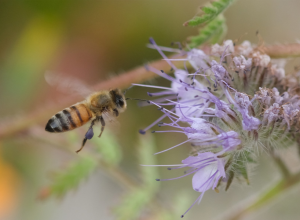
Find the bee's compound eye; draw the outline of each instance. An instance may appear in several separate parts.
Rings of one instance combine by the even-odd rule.
[[[124,106],[124,102],[123,99],[119,99],[117,102],[119,106],[123,107]]]
[[[110,91],[112,98],[117,106],[119,108],[123,108],[125,104],[124,99],[124,97],[120,91],[121,90],[116,89],[114,90],[112,90]]]

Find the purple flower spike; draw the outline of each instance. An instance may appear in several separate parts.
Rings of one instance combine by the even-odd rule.
[[[158,89],[158,91],[147,94],[154,99],[145,104],[154,106],[163,114],[139,133],[143,133],[157,124],[163,130],[153,131],[153,133],[164,133],[168,132],[185,137],[184,141],[155,154],[162,153],[187,144],[192,144],[192,155],[183,160],[181,165],[170,165],[169,170],[184,168],[189,168],[184,175],[170,179],[158,179],[158,181],[172,180],[177,179],[193,174],[192,185],[194,190],[201,193],[191,206],[181,217],[185,215],[196,203],[201,201],[205,192],[210,189],[214,189],[218,186],[226,183],[225,191],[235,179],[245,180],[249,183],[248,174],[252,170],[248,163],[255,163],[254,159],[257,155],[257,148],[266,148],[268,152],[294,144],[299,145],[300,117],[300,103],[299,80],[300,73],[285,74],[282,62],[272,60],[257,47],[246,41],[239,45],[235,45],[232,40],[224,41],[222,45],[217,44],[212,46],[209,54],[199,49],[180,50],[158,46],[151,37],[149,48],[157,50],[163,58],[172,68],[171,74],[150,66],[146,68],[171,83],[170,87],[151,85],[138,85],[140,86]],[[180,58],[175,55],[170,58],[165,55],[163,51],[179,53]],[[184,68],[180,69],[175,65],[177,61],[184,61]],[[188,69],[186,63],[190,63],[194,70]]]

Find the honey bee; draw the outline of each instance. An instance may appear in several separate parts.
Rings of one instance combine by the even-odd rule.
[[[113,121],[121,113],[125,111],[127,106],[125,96],[120,89],[112,89],[110,90],[105,90],[94,93],[90,95],[83,101],[77,103],[59,112],[51,117],[46,125],[45,129],[46,131],[54,133],[70,131],[83,125],[90,121],[91,121],[91,125],[86,133],[84,138],[80,149],[76,151],[77,153],[82,150],[87,140],[91,139],[94,136],[93,127],[96,122],[101,122],[101,131],[99,137],[101,137],[105,127],[107,121]]]

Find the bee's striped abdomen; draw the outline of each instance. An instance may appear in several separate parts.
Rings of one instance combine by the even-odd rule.
[[[79,103],[75,105],[65,109],[64,110],[59,112],[53,116],[52,117],[48,122],[46,126],[45,130],[49,132],[62,132],[71,130],[81,126],[88,122],[92,117],[92,115],[89,109],[87,109],[85,105],[81,103]]]

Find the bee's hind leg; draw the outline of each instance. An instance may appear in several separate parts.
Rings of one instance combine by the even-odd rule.
[[[82,145],[80,149],[76,151],[76,153],[80,152],[83,148],[87,140],[92,138],[94,136],[93,127],[95,123],[95,121],[98,119],[94,119],[91,123],[91,124],[88,130],[85,135],[85,138],[83,140]]]
[[[76,151],[76,153],[80,152],[83,148],[87,140],[86,136],[83,140],[82,145],[80,149]]]
[[[101,127],[101,131],[98,137],[100,138],[104,130],[105,126],[105,122],[102,116],[98,117],[98,118],[100,121],[102,126]]]

